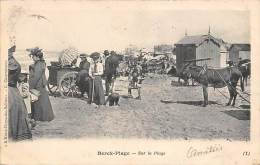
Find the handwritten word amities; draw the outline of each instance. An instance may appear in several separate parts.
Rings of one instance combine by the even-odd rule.
[[[222,146],[218,144],[214,145],[212,145],[207,147],[204,149],[197,149],[191,146],[188,150],[186,155],[188,159],[189,158],[201,156],[203,156],[211,153],[218,152],[222,151]]]

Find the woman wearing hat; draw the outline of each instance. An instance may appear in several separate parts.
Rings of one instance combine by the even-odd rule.
[[[30,56],[31,56],[34,62],[34,64],[30,65],[29,68],[29,73],[30,71],[29,78],[29,87],[31,91],[38,91],[39,93],[38,100],[32,102],[32,118],[36,121],[50,121],[54,119],[54,114],[52,108],[46,88],[47,82],[45,74],[46,64],[43,58],[43,54],[39,48],[36,48],[31,50]]]
[[[17,83],[19,79],[19,75],[21,71],[21,67],[19,63],[17,62],[13,56],[13,52],[15,51],[15,46],[8,50],[8,120],[9,124],[8,131],[8,136],[9,140],[17,141],[22,140],[29,139],[33,138],[29,127],[29,123],[28,116],[25,104],[22,97],[19,92],[19,91],[17,87]]]
[[[89,70],[89,74],[92,79],[89,84],[90,84],[90,94],[89,103],[93,102],[92,101],[98,105],[104,105],[105,103],[105,99],[104,90],[103,88],[101,76],[103,75],[103,65],[100,58],[100,54],[97,52],[91,54],[91,58],[92,58],[94,62],[91,65]],[[93,88],[94,86],[94,90]]]

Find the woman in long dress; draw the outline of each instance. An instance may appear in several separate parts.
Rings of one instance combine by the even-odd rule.
[[[105,103],[105,98],[104,91],[102,83],[102,79],[101,77],[103,74],[104,70],[103,65],[100,58],[100,54],[96,52],[91,55],[93,58],[93,65],[92,63],[89,70],[89,74],[92,79],[90,81],[89,86],[90,94],[89,103],[93,102],[98,105],[104,105]],[[94,86],[94,89],[93,88]],[[93,92],[94,91],[94,94]]]
[[[9,124],[8,131],[8,139],[12,141],[18,141],[22,140],[31,139],[32,137],[31,131],[29,127],[29,123],[28,116],[25,104],[21,95],[17,87],[17,83],[19,78],[19,75],[21,71],[21,67],[19,63],[17,62],[13,56],[13,52],[15,51],[15,46],[8,50],[8,120]]]
[[[45,74],[46,64],[43,58],[43,54],[40,49],[36,48],[32,50],[31,49],[31,54],[30,54],[34,62],[34,64],[30,65],[29,70],[29,86],[30,90],[34,89],[40,92],[40,94],[37,101],[31,103],[32,118],[36,121],[51,121],[54,119],[54,115],[53,111],[46,88],[47,82]]]

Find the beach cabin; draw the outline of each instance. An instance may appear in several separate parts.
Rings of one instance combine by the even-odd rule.
[[[220,52],[225,52],[226,47],[226,43],[221,39],[216,38],[212,36],[210,32],[206,35],[202,35],[188,36],[187,34],[180,40],[175,44],[174,52],[176,55],[176,66],[177,72],[180,72],[183,65],[186,60],[196,60],[201,59],[210,58],[210,60],[201,61],[197,61],[193,63],[200,66],[206,65],[205,64],[209,67],[216,68],[220,68],[226,66],[227,53],[222,53]]]
[[[250,56],[250,44],[241,43],[239,44],[231,44],[230,48],[229,49],[229,60],[234,62],[236,65],[240,59],[242,60],[247,59],[251,59]]]

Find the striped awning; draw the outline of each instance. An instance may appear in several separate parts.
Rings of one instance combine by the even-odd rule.
[[[66,49],[65,49],[60,53],[59,57],[59,61],[62,66],[70,66],[72,64],[73,60],[77,59],[79,55],[79,51],[75,48],[74,47],[70,47]]]

